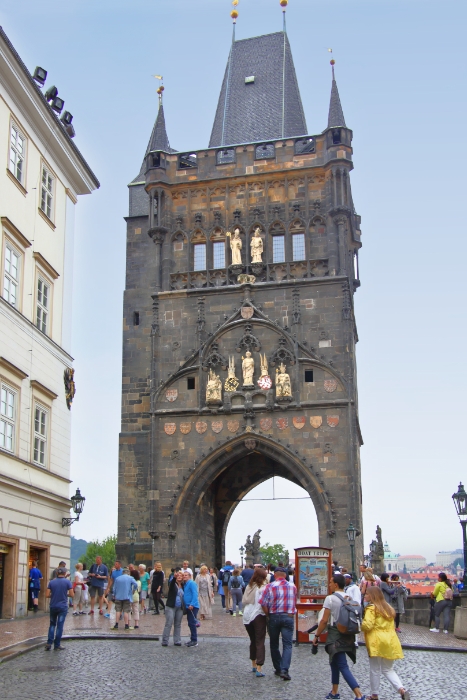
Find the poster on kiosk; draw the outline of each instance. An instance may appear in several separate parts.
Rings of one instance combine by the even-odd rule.
[[[332,563],[332,549],[320,547],[304,547],[295,549],[295,581],[297,589],[296,638],[296,643],[310,643],[314,637],[314,632],[308,631],[318,624],[318,614],[322,608],[325,597],[329,594],[329,586],[333,572]],[[325,641],[326,633],[320,636],[320,641]]]

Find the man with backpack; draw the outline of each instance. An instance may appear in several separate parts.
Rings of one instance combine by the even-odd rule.
[[[328,632],[325,647],[330,659],[332,682],[332,688],[330,693],[326,696],[326,700],[339,700],[339,678],[341,673],[357,700],[363,697],[358,681],[354,677],[348,666],[346,655],[356,664],[356,635],[360,630],[362,615],[361,606],[345,594],[345,577],[341,574],[334,574],[330,584],[331,595],[326,597],[323,606],[324,611],[312,644],[317,645],[320,637],[327,627]]]
[[[220,570],[219,575],[224,593],[226,608],[226,613],[230,613],[231,608],[232,610],[232,600],[229,588],[229,582],[234,568],[232,565],[231,561],[226,561],[224,567]]]

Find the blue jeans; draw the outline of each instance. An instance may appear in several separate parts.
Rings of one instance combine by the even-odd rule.
[[[194,608],[191,610],[187,607],[187,622],[190,630],[191,640],[193,642],[197,642],[197,633],[196,620],[199,608]]]
[[[344,677],[344,679],[351,689],[359,688],[359,683],[354,677],[348,666],[347,658],[345,652],[339,652],[333,655],[331,664],[332,684],[338,686],[340,674]]]
[[[58,609],[50,609],[50,623],[48,635],[47,644],[51,646],[53,643],[55,648],[59,647],[61,641],[65,619],[67,615],[68,610]]]
[[[276,671],[288,671],[290,667],[292,655],[292,645],[294,626],[294,618],[284,614],[271,614],[269,617],[269,623],[268,628],[270,639],[270,649],[272,662]],[[279,648],[279,638],[282,634],[282,656]]]

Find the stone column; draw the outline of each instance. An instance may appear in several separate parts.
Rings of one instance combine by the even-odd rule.
[[[155,277],[155,285],[158,292],[162,290],[161,263],[161,253],[166,231],[163,227],[154,227],[148,231],[148,233],[152,239],[156,246],[155,263],[156,272]]]
[[[343,215],[335,217],[334,221],[337,226],[338,230],[338,237],[339,259],[339,276],[347,276],[347,265],[346,242],[346,231],[345,229],[347,218]]]

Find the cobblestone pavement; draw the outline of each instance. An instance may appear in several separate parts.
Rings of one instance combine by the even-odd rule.
[[[327,656],[321,647],[317,656],[311,656],[309,646],[294,648],[291,668],[292,682],[285,682],[274,676],[268,648],[265,667],[266,678],[257,678],[250,672],[247,639],[203,637],[196,648],[161,647],[160,642],[149,640],[76,640],[65,642],[65,651],[46,652],[42,647],[0,665],[0,697],[17,700],[32,696],[51,697],[81,697],[96,700],[133,700],[136,696],[166,695],[182,693],[205,700],[217,700],[221,698],[283,700],[323,699],[330,689],[330,671]],[[440,700],[453,692],[462,697],[458,689],[467,686],[467,666],[464,655],[441,652],[407,651],[404,660],[396,662],[396,669],[406,687],[410,689],[412,700]],[[369,693],[369,666],[366,651],[360,648],[354,672],[364,693]],[[398,699],[396,694],[383,680],[380,693],[381,700]],[[351,700],[353,695],[346,685],[341,685],[341,700]]]

